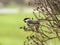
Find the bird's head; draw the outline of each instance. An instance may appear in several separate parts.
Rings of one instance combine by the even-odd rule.
[[[25,23],[31,19],[29,18],[24,18],[24,21]]]

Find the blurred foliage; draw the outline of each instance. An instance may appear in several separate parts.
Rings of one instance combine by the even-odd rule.
[[[23,31],[32,31],[32,33],[29,37],[28,35],[27,38],[25,39],[27,39],[24,43],[24,45],[50,45],[48,44],[49,42],[47,41],[51,40],[52,41],[52,40],[57,38],[59,42],[60,38],[60,20],[59,20],[57,15],[60,15],[60,7],[59,9],[60,5],[60,2],[59,4],[60,0],[35,0],[31,2],[29,2],[29,5],[32,5],[30,4],[35,5],[36,8],[32,9],[34,10],[33,14],[38,22],[41,23],[39,25],[35,27],[35,25],[33,28],[28,26],[28,24],[26,28],[26,26],[21,27],[25,30]],[[42,19],[41,17],[41,13],[42,13],[44,17]],[[36,10],[37,12],[39,14],[36,14]],[[38,28],[38,26],[39,26],[39,27]],[[37,28],[37,29],[36,30],[36,28]],[[55,40],[54,41],[55,43]],[[53,44],[52,42],[51,43]],[[56,44],[54,44],[54,45],[55,45]]]

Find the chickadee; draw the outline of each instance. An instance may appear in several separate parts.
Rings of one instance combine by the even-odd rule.
[[[29,18],[24,18],[24,22],[28,24],[30,26],[38,25],[39,24],[38,21],[34,21]]]

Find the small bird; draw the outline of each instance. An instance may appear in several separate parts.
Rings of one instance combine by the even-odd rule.
[[[38,21],[34,21],[29,18],[24,18],[24,22],[28,24],[28,26],[33,26],[39,24],[39,22]]]
[[[35,21],[29,18],[24,18],[24,22],[26,23],[28,27],[33,28],[34,27],[37,31],[39,27],[39,22],[37,21]]]

